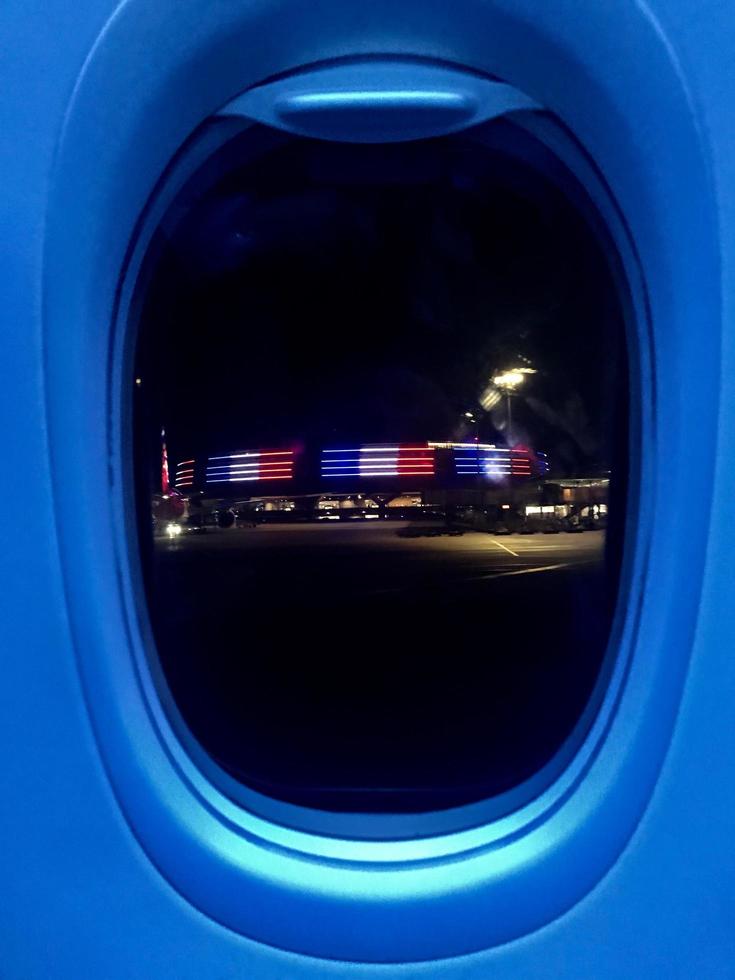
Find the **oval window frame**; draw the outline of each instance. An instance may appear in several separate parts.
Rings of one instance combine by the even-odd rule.
[[[581,748],[605,699],[613,678],[626,618],[626,582],[633,582],[633,556],[623,540],[615,609],[599,672],[587,704],[564,742],[542,768],[512,789],[480,801],[437,810],[410,813],[348,812],[321,810],[274,798],[235,779],[217,764],[191,733],[177,706],[161,668],[147,608],[148,602],[139,567],[133,585],[139,603],[138,620],[150,669],[169,728],[206,779],[233,802],[267,820],[300,831],[369,840],[404,839],[457,832],[497,820],[531,803],[553,784]],[[639,264],[628,229],[611,194],[583,149],[553,116],[539,108],[512,111],[512,124],[537,142],[539,150],[548,151],[585,196],[580,212],[605,251],[623,311],[627,370],[631,392],[642,390],[650,379],[651,351],[642,338],[650,339],[647,298]],[[122,274],[113,331],[111,363],[118,366],[111,387],[122,407],[113,409],[111,415],[121,414],[123,431],[117,446],[127,446],[131,443],[132,387],[140,308],[146,289],[142,275],[155,234],[172,204],[178,201],[192,177],[208,166],[228,143],[258,124],[243,116],[219,112],[208,118],[185,142],[161,176],[137,224]],[[628,408],[629,454],[631,464],[626,487],[626,540],[632,527],[637,526],[640,480],[636,465],[640,457],[645,405],[633,398]],[[289,136],[274,128],[255,142],[240,162],[257,160],[263,152],[258,144],[266,140],[266,151]],[[492,121],[466,131],[466,135],[481,148],[493,143]],[[118,461],[122,473],[134,464],[129,452]],[[136,514],[131,511],[127,517],[128,528],[136,528]],[[129,540],[130,557],[136,554],[136,535]],[[300,72],[307,75],[311,66],[304,66]]]
[[[637,55],[624,79],[599,49],[622,13],[592,10],[573,38],[562,38],[558,10],[518,5],[512,13],[466,7],[423,18],[420,32],[388,3],[372,6],[370,27],[346,23],[336,2],[322,11],[330,22],[300,21],[297,9],[214,11],[197,2],[184,14],[174,3],[149,11],[140,0],[126,0],[106,26],[78,81],[60,140],[49,201],[44,249],[44,376],[58,538],[83,692],[103,763],[121,809],[145,851],[169,882],[204,912],[240,933],[293,950],[342,959],[395,962],[453,955],[506,942],[555,918],[595,885],[624,849],[649,799],[668,744],[687,666],[698,593],[708,522],[717,397],[703,398],[677,367],[697,367],[717,376],[720,305],[717,222],[712,187],[697,119],[664,32],[634,4],[626,12],[626,38]],[[512,79],[526,73],[529,91],[542,91],[603,168],[631,222],[647,282],[655,287],[656,397],[663,399],[655,430],[676,449],[694,432],[678,405],[685,396],[698,408],[699,442],[691,448],[692,473],[686,496],[701,506],[693,537],[669,565],[660,533],[651,533],[655,570],[668,576],[640,593],[642,625],[624,697],[597,759],[583,772],[563,806],[532,808],[494,824],[494,842],[472,832],[414,841],[354,842],[300,834],[255,819],[243,829],[237,811],[200,780],[174,745],[163,745],[143,693],[146,679],[138,674],[134,625],[127,616],[125,535],[111,502],[118,474],[101,466],[114,420],[103,415],[110,377],[101,370],[110,351],[106,332],[130,226],[125,215],[139,212],[163,163],[194,125],[243,86],[243,49],[265,30],[277,35],[290,10],[310,61],[376,44],[389,33],[408,50],[440,56],[450,48],[466,62]],[[165,44],[154,76],[134,83],[122,69],[132,48],[148,51],[151,37],[191,38],[195,48]],[[660,463],[651,452],[641,461],[664,517],[677,517],[684,493],[675,481],[664,499]],[[262,77],[288,66],[288,51],[272,49],[248,69]],[[690,300],[710,328],[696,345],[688,337]],[[181,88],[185,68],[195,73],[201,86],[182,109]],[[113,136],[98,124],[110,101],[119,111]],[[150,130],[150,106],[156,105],[156,136],[142,152],[138,139]],[[653,149],[667,157],[667,167],[651,181]],[[674,600],[663,591],[673,583],[684,589]],[[581,81],[590,82],[589,98],[577,99]],[[676,194],[697,190],[695,206]],[[73,520],[82,502],[88,521]],[[123,187],[116,173],[130,163]],[[645,127],[645,148],[633,136]],[[653,501],[641,501],[649,522]],[[649,84],[639,85],[638,65]]]

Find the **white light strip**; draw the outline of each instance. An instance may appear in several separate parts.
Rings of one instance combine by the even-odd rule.
[[[292,461],[284,461],[269,463],[241,464],[233,464],[226,466],[217,466],[207,467],[207,472],[222,471],[234,471],[268,469],[282,467],[280,468],[293,466]]]
[[[266,457],[275,456],[293,456],[293,451],[249,451],[244,453],[232,454],[208,458],[208,462],[215,460],[222,460],[233,459]]]
[[[391,453],[396,454],[399,450],[399,446],[386,446],[384,447],[363,447],[344,449],[326,449],[322,450],[323,454],[330,453]],[[423,447],[415,447],[419,449]]]
[[[262,481],[263,478],[255,476],[245,476],[241,477],[220,478],[207,480],[205,483],[210,484],[230,482],[255,482]],[[274,480],[293,479],[290,474],[279,475],[268,476],[265,481]]]
[[[471,443],[453,443],[431,442],[427,445],[432,448],[447,448],[455,450],[459,449],[488,450],[495,450],[503,452],[509,452],[509,448],[497,447],[493,444]]]
[[[389,466],[404,467],[404,461],[400,460],[400,464],[388,460],[381,463],[363,464],[354,464],[347,462],[341,464],[327,465],[323,464],[321,469],[325,471],[337,469],[350,469],[356,472],[361,471],[369,472],[377,467],[382,468]],[[433,463],[420,461],[418,462],[410,461],[406,464],[410,468],[433,470]]]
[[[210,483],[214,480],[268,480],[272,476],[291,476],[293,471],[284,467],[283,469],[273,470],[267,470],[264,474],[261,470],[254,473],[207,473],[207,482]]]

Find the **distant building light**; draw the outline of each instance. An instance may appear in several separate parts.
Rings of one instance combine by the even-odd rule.
[[[206,472],[206,484],[233,482],[243,482],[290,479],[293,477],[294,453],[292,449],[287,451],[247,451],[223,456],[209,457]]]
[[[435,472],[434,449],[428,445],[397,444],[380,446],[362,446],[339,449],[326,449],[322,450],[321,473],[322,478],[365,477],[390,476],[394,477],[415,476],[433,477]]]

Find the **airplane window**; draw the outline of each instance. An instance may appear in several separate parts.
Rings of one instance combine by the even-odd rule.
[[[569,738],[599,687],[617,598],[627,484],[628,430],[627,302],[618,260],[582,187],[542,145],[505,120],[463,134],[396,144],[354,145],[291,137],[256,126],[229,141],[186,183],[151,238],[132,309],[137,340],[131,388],[138,530],[149,616],[162,675],[183,723],[216,765],[240,783],[278,800],[334,811],[421,812],[490,798],[522,784],[547,764]]]

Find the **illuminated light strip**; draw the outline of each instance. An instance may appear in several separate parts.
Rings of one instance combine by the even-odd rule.
[[[208,462],[215,460],[237,459],[244,458],[256,458],[266,456],[293,456],[293,450],[289,451],[252,451],[208,458]]]
[[[248,477],[220,477],[205,481],[209,484],[231,482],[257,482],[260,478],[257,476],[252,476]]]
[[[293,479],[294,457],[294,450],[267,451],[249,451],[208,458],[206,470],[206,484],[232,482],[251,482]],[[246,460],[248,462],[232,462]]]
[[[323,465],[332,465],[342,463],[353,465],[360,465],[364,466],[377,465],[385,461],[418,462],[422,463],[433,464],[434,460],[432,458],[412,456],[404,457],[395,455],[381,458],[355,459],[346,457],[332,458],[323,462]]]
[[[428,442],[428,448],[461,449],[471,449],[492,450],[502,452],[506,452],[510,451],[507,447],[497,447],[493,444],[487,444],[472,442],[467,443],[441,442]]]
[[[425,468],[421,469],[412,468],[404,470],[397,470],[392,467],[384,466],[376,467],[372,467],[368,470],[360,470],[353,467],[339,467],[325,471],[323,476],[402,476],[406,473],[421,473],[425,475],[433,476],[434,471]]]
[[[434,475],[432,474],[427,474],[426,471],[407,471],[398,473],[394,470],[387,470],[383,471],[372,471],[367,474],[362,474],[338,472],[334,473],[324,474],[330,478],[336,478],[355,477],[356,475],[371,476],[419,476]]]
[[[211,472],[207,472],[207,477],[230,476],[256,476],[261,475],[265,472],[290,472],[293,470],[289,467],[282,467],[275,469],[271,469],[264,471],[260,469],[250,470],[230,470]]]
[[[460,475],[511,476],[528,477],[532,476],[531,456],[528,450],[465,443],[452,446],[454,452],[455,472]]]
[[[267,463],[257,460],[253,463],[216,463],[206,468],[209,470],[256,470],[263,466],[291,466],[291,460],[287,459],[282,459],[271,463]]]
[[[211,462],[215,460],[228,460],[242,458],[258,458],[260,455],[260,453],[245,453],[241,454],[237,454],[213,457],[209,457],[207,462]]]
[[[257,473],[231,473],[213,474],[207,477],[207,482],[214,482],[218,480],[232,480],[239,479],[266,480],[277,477],[292,477],[293,473],[289,470],[281,470],[265,474]]]
[[[434,476],[434,470],[425,468],[420,469],[406,468],[401,469],[381,467],[382,468],[359,469],[349,468],[336,468],[322,471],[322,476],[327,477],[341,476],[368,477],[382,475],[398,476],[411,475],[415,475]]]
[[[434,471],[423,467],[415,467],[411,466],[398,470],[393,466],[384,466],[372,467],[368,470],[357,470],[353,467],[339,466],[334,468],[321,471],[323,476],[335,476],[339,473],[343,473],[347,476],[376,476],[380,474],[392,473],[398,477],[409,470],[413,473],[424,473],[430,476],[434,476]],[[224,474],[217,474],[221,476]]]
[[[250,473],[220,473],[208,475],[207,482],[212,482],[219,479],[225,480],[230,479],[251,479],[258,480],[269,479],[276,476],[291,476],[293,472],[289,469],[280,469],[264,473],[260,472]]]
[[[334,465],[328,465],[322,466],[322,471],[327,472],[342,469],[358,472],[368,473],[375,469],[382,469],[389,467],[400,471],[406,468],[415,468],[433,472],[434,468],[431,464],[424,465],[419,462],[397,463],[391,460],[387,460],[383,462],[370,465],[364,465],[359,466],[346,463]]]
[[[223,466],[207,467],[207,472],[224,471],[238,471],[257,470],[292,467],[292,462],[285,462],[260,463],[250,464],[234,464],[230,466]]]
[[[259,472],[277,469],[291,469],[294,464],[285,462],[274,464],[263,464],[250,466],[215,467],[207,468],[207,473],[240,472]]]
[[[345,469],[369,471],[376,468],[383,468],[396,465],[394,460],[386,460],[385,461],[366,464],[358,464],[351,461],[341,463],[325,464],[321,467],[325,470]],[[433,463],[421,461],[402,463],[402,465],[412,468],[429,469],[433,469]]]
[[[435,472],[435,452],[429,445],[393,444],[381,446],[367,446],[322,450],[321,475],[325,478],[362,477],[374,477],[433,476]]]
[[[389,453],[396,454],[399,450],[399,446],[387,446],[383,447],[363,447],[340,449],[326,449],[322,450],[322,454],[335,453],[357,453],[359,454],[372,452]],[[410,447],[413,449],[425,448],[423,447]]]
[[[182,466],[195,465],[195,461],[196,460],[192,459],[190,460],[182,461],[177,464],[177,468],[178,468]]]
[[[369,477],[372,476],[433,476],[433,473],[428,473],[424,470],[406,470],[405,473],[398,473],[394,470],[381,470],[374,473],[324,473],[323,476],[331,480],[340,480],[346,477],[353,479],[357,476]]]
[[[212,484],[230,482],[255,482],[262,481],[263,478],[255,476],[248,476],[246,477],[237,477],[221,478],[206,480],[207,484]],[[275,475],[265,478],[270,481],[281,480],[289,480],[293,478],[291,474],[285,475]]]
[[[338,453],[355,453],[359,454],[366,453],[382,453],[396,455],[401,452],[419,452],[428,454],[433,457],[434,453],[432,447],[416,446],[387,446],[385,447],[365,447],[338,449],[326,449],[322,450],[322,455]]]

